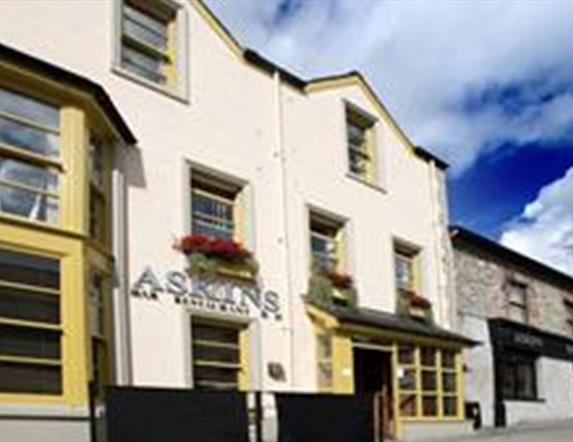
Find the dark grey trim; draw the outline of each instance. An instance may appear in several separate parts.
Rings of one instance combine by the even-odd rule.
[[[420,146],[415,146],[414,151],[417,156],[422,159],[429,162],[435,162],[436,166],[442,170],[445,170],[449,168],[449,164],[434,154]]]
[[[88,93],[92,96],[110,120],[126,144],[133,145],[137,143],[137,139],[102,86],[84,77],[37,58],[24,53],[8,46],[0,44],[0,60],[16,64],[39,74],[57,83],[64,83]]]

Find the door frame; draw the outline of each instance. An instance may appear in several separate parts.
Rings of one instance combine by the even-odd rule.
[[[383,407],[389,407],[387,409],[392,417],[392,418],[388,425],[389,434],[383,434],[384,437],[394,438],[397,433],[397,417],[395,413],[394,401],[396,400],[395,396],[394,375],[395,377],[394,356],[394,346],[374,343],[357,342],[353,341],[352,342],[353,361],[354,360],[355,350],[375,351],[384,354],[387,358],[390,370],[389,375],[389,379],[386,380],[385,384],[389,386],[392,392],[387,396],[389,403],[387,404],[383,404]],[[377,425],[378,429],[380,426],[378,421],[380,418],[380,414],[376,412]],[[379,401],[382,394],[382,391],[376,396],[376,401]],[[382,432],[384,432],[384,425],[382,425]],[[380,376],[384,375],[380,372]]]

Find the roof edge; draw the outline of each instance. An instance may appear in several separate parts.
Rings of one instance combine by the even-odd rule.
[[[525,267],[539,275],[543,275],[547,278],[554,280],[557,284],[564,285],[573,291],[573,277],[557,269],[530,257],[515,251],[464,227],[459,225],[451,225],[449,229],[453,244],[464,242],[485,251],[501,259],[504,259],[520,267]]]
[[[75,88],[83,91],[91,95],[96,102],[101,108],[125,143],[132,145],[137,144],[137,139],[123,118],[110,97],[102,86],[87,78],[16,49],[0,43],[0,55],[1,59],[13,64],[24,67],[49,79],[57,83],[65,83]]]
[[[436,155],[431,152],[420,146],[414,146],[414,151],[417,156],[422,159],[429,162],[434,162],[439,169],[446,171],[450,166],[448,163]]]

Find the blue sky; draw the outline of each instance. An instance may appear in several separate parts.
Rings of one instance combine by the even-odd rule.
[[[573,1],[433,1],[355,0],[207,0],[208,4],[243,44],[253,48],[305,78],[359,69],[364,72],[386,105],[413,140],[446,159],[452,166],[449,173],[449,192],[452,221],[469,227],[506,245],[573,274],[573,25]]]

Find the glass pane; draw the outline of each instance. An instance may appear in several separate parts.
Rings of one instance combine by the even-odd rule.
[[[228,387],[232,388],[236,388],[238,381],[238,369],[230,368],[223,368],[206,366],[194,365],[193,369],[194,373],[194,379],[197,386],[211,386],[215,387],[215,385],[205,385],[210,383],[229,384]]]
[[[444,397],[443,400],[443,410],[444,416],[456,416],[457,414],[457,398],[455,397]]]
[[[193,345],[193,358],[196,360],[209,361],[227,363],[233,363],[240,364],[240,353],[238,348],[231,348],[202,345]]]
[[[435,391],[437,388],[437,376],[436,372],[430,371],[424,371],[426,370],[422,371],[422,387],[423,391]]]
[[[1,111],[57,129],[60,127],[60,114],[58,108],[45,103],[16,93],[5,89],[0,88],[0,111]]]
[[[17,160],[7,159],[0,156],[0,181],[15,183],[34,188],[39,190],[56,192],[58,189],[58,174],[56,170],[52,168],[42,167],[37,166]]]
[[[357,152],[353,150],[349,150],[349,167],[351,172],[358,175],[363,175],[367,173],[368,167],[368,160]]]
[[[536,397],[535,386],[535,362],[521,361],[517,363],[516,370],[516,374],[517,394],[519,398],[532,399]]]
[[[91,173],[91,179],[94,184],[103,189],[104,174],[103,147],[102,142],[99,138],[93,137],[90,143],[90,151]]]
[[[44,287],[54,289],[60,289],[60,272],[58,260],[17,252],[5,250],[0,250],[0,280]]]
[[[226,229],[222,229],[207,222],[208,223],[195,219],[193,220],[192,226],[192,230],[193,234],[213,237],[218,238],[231,240],[234,238],[234,234],[232,230]]]
[[[454,369],[455,367],[455,363],[456,353],[453,351],[446,350],[442,350],[442,367],[445,368],[449,368]]]
[[[167,40],[166,35],[161,35],[145,27],[141,24],[127,17],[124,21],[124,33],[130,37],[147,44],[163,52],[167,47]]]
[[[422,411],[424,416],[437,416],[437,397],[435,396],[424,396],[422,399]]]
[[[515,372],[514,367],[512,363],[508,361],[503,361],[501,368],[502,376],[501,374],[502,390],[504,398],[509,399],[516,397],[516,391]]]
[[[516,283],[510,282],[507,290],[509,303],[510,302],[518,304],[525,305],[526,301],[526,295],[527,289],[524,285]]]
[[[406,395],[402,394],[400,397],[400,414],[407,417],[416,416],[416,395]]]
[[[0,116],[0,143],[6,144],[26,150],[32,153],[38,154],[50,157],[57,157],[59,154],[59,149],[60,139],[59,135],[37,129],[8,119],[4,117]]]
[[[435,348],[427,347],[422,347],[421,350],[421,365],[424,366],[431,367],[435,367],[436,365],[436,350]]]
[[[163,66],[164,64],[160,59],[151,57],[124,44],[122,50],[122,65],[129,70],[154,82],[162,84],[166,82],[166,79],[163,73]]]
[[[403,255],[398,252],[396,255],[395,260],[396,281],[398,287],[408,290],[413,290],[414,286],[413,258],[408,256]]]
[[[90,189],[89,214],[90,237],[101,242],[104,240],[105,227],[105,203],[99,192],[92,188]]]
[[[59,298],[57,295],[46,294],[0,286],[0,316],[6,318],[52,323],[57,325],[60,321]]]
[[[104,279],[99,273],[93,273],[90,278],[90,286],[89,290],[90,296],[90,323],[92,336],[104,336],[105,329],[104,322],[105,317],[104,310]]]
[[[399,379],[399,386],[401,390],[416,390],[417,381],[416,378],[416,369],[403,369],[403,375]]]
[[[56,331],[33,329],[4,325],[0,325],[0,355],[38,358],[45,359],[60,359],[60,333]]]
[[[31,191],[12,187],[6,184],[0,184],[0,210],[9,213],[23,217],[30,220],[43,221],[53,224],[58,223],[59,209],[58,199]]]
[[[167,31],[166,24],[162,21],[148,13],[144,12],[129,5],[124,3],[124,7],[123,12],[125,18],[137,23],[143,27],[156,34],[161,35],[165,35]]]
[[[239,331],[235,329],[215,326],[194,324],[192,328],[192,336],[193,340],[215,341],[215,342],[239,346]]]
[[[454,373],[444,373],[442,374],[442,378],[443,388],[444,392],[455,392],[456,390],[456,374]]]
[[[412,346],[400,346],[399,348],[398,355],[398,359],[399,363],[403,365],[407,365],[414,364],[414,347]]]
[[[62,394],[61,370],[59,367],[54,367],[35,365],[30,365],[15,363],[0,362],[0,392],[9,393],[27,393],[50,394]]]

